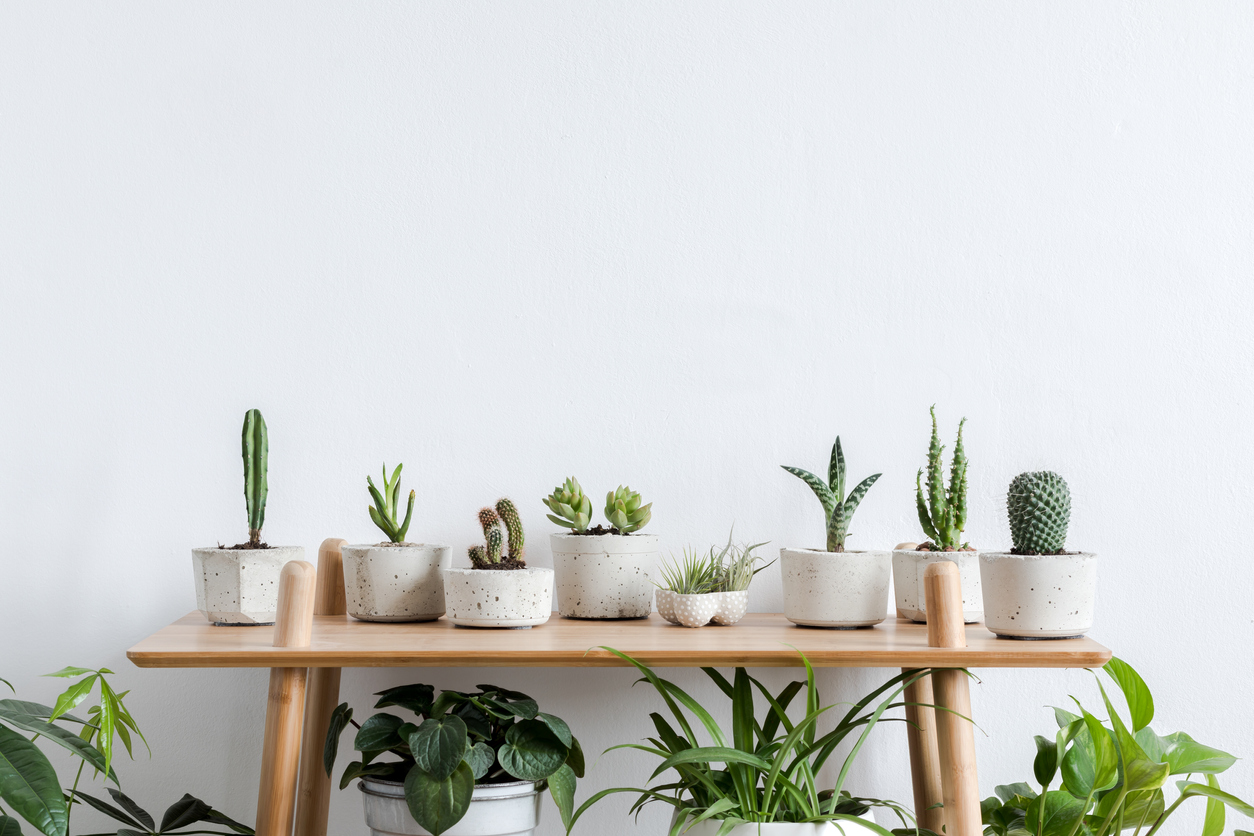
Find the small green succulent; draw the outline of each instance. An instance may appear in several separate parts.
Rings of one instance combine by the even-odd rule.
[[[1065,480],[1054,472],[1040,471],[1019,474],[1010,484],[1007,500],[1007,507],[1014,553],[1034,555],[1055,554],[1063,551],[1069,523],[1071,506],[1069,488]]]
[[[882,474],[873,474],[862,481],[845,496],[846,468],[841,442],[838,435],[832,449],[829,465],[829,482],[825,483],[821,478],[804,469],[788,466],[782,466],[784,470],[802,479],[814,492],[822,504],[825,513],[826,531],[826,551],[831,552],[843,552],[850,522],[855,511],[868,490]]]
[[[563,485],[556,487],[551,495],[542,500],[552,513],[547,515],[548,519],[561,526],[570,528],[577,533],[583,533],[590,524],[593,511],[592,502],[584,493],[577,479],[572,476],[566,479]]]
[[[368,475],[367,479],[369,492],[374,502],[368,509],[372,520],[388,537],[392,543],[403,543],[411,521],[415,498],[415,492],[411,490],[408,499],[408,505],[403,522],[397,523],[399,504],[400,478],[403,465],[398,464],[389,480],[387,476],[386,464],[384,463],[382,473],[384,487],[381,493]]]
[[[608,521],[623,534],[628,534],[643,528],[651,520],[651,503],[643,506],[640,494],[625,486],[619,486],[616,490],[608,493],[604,512]]]
[[[939,442],[934,404],[931,409],[932,431],[929,448],[927,471],[928,475],[926,499],[922,482],[923,470],[919,470],[916,479],[916,501],[919,520],[934,549],[938,551],[950,551],[970,548],[962,539],[967,516],[967,473],[968,461],[965,455],[962,436],[965,417],[960,422],[951,463],[949,485],[946,490],[942,465],[943,446]]]

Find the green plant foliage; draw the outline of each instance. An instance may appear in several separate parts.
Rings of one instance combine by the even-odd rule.
[[[1054,714],[1058,730],[1052,738],[1035,737],[1037,754],[1032,768],[1040,793],[1024,782],[995,788],[997,795],[984,800],[982,808],[986,836],[1112,836],[1127,831],[1150,836],[1163,832],[1166,821],[1187,798],[1199,797],[1208,800],[1202,836],[1221,836],[1227,807],[1254,818],[1254,807],[1220,789],[1216,775],[1226,771],[1237,760],[1225,752],[1200,744],[1181,731],[1161,738],[1149,727],[1154,715],[1154,700],[1140,675],[1124,661],[1114,657],[1104,669],[1122,693],[1129,710],[1127,724],[1116,710],[1099,678],[1098,684],[1108,720],[1104,723],[1077,703],[1080,715],[1055,707]],[[1176,782],[1177,796],[1168,807],[1164,788],[1170,775],[1189,776]],[[1057,789],[1051,788],[1056,777],[1061,779]]]
[[[967,518],[967,472],[968,464],[963,445],[963,429],[966,419],[960,421],[951,463],[949,484],[946,488],[942,467],[943,446],[939,442],[934,404],[930,411],[932,419],[932,431],[928,455],[926,499],[922,480],[924,471],[920,469],[916,478],[916,501],[919,520],[933,549],[950,551],[970,548],[961,540]]]
[[[151,815],[121,791],[110,787],[108,791],[115,802],[116,806],[80,791],[74,796],[102,813],[124,824],[117,832],[118,836],[174,836],[178,834],[254,834],[253,829],[233,820],[192,795],[186,794],[166,810],[158,826]],[[227,830],[205,830],[200,828],[205,825],[223,827]]]
[[[681,594],[693,594],[747,590],[753,577],[775,561],[758,566],[765,559],[752,553],[767,543],[760,543],[747,546],[740,546],[733,543],[733,532],[724,548],[711,547],[704,555],[689,547],[685,548],[681,558],[672,557],[663,560],[660,567],[663,583],[658,587]]]
[[[843,552],[848,533],[848,528],[853,515],[866,493],[882,474],[877,473],[863,480],[846,497],[845,493],[846,475],[846,466],[840,439],[838,435],[833,446],[829,463],[829,475],[826,483],[819,477],[804,469],[788,466],[780,466],[785,470],[801,479],[811,488],[822,504],[825,516],[826,550],[830,552]]]
[[[651,668],[608,646],[604,649],[634,665],[663,699],[674,721],[656,712],[650,715],[657,733],[646,744],[626,743],[608,749],[637,749],[662,759],[651,779],[674,769],[675,776],[649,788],[620,787],[599,791],[582,804],[568,822],[567,833],[586,811],[607,795],[624,792],[638,794],[631,813],[654,801],[671,805],[679,813],[669,835],[675,836],[696,822],[708,819],[720,820],[724,828],[748,822],[836,822],[852,819],[875,805],[893,809],[907,827],[913,819],[901,805],[888,801],[853,797],[843,788],[850,770],[872,730],[890,709],[901,708],[900,698],[907,684],[930,674],[930,669],[897,675],[853,705],[830,732],[819,733],[819,720],[836,706],[822,706],[811,666],[802,654],[807,676],[773,695],[743,668],[736,668],[731,682],[714,668],[702,668],[731,702],[731,735],[715,721],[712,713],[672,682],[660,678]],[[847,751],[831,789],[819,790],[818,773],[840,746],[847,743]],[[798,717],[790,717],[788,710],[798,696],[805,697]],[[760,721],[756,716],[755,693],[763,700],[766,710]],[[859,821],[884,836],[890,836],[889,830]],[[699,739],[697,723],[709,742]]]
[[[334,710],[324,746],[324,763],[328,776],[332,773],[342,732],[351,724],[358,729],[353,747],[362,757],[346,766],[339,786],[343,789],[356,778],[369,775],[403,784],[407,803],[415,822],[436,836],[451,828],[466,814],[475,785],[520,780],[545,782],[566,823],[570,823],[577,777],[583,777],[583,753],[564,720],[539,711],[536,702],[525,694],[491,685],[479,685],[477,692],[443,691],[437,698],[431,685],[407,685],[380,692],[375,708],[398,706],[414,713],[418,722],[410,722],[394,714],[377,713],[360,725],[352,720],[352,710],[346,702]],[[393,760],[375,760],[389,754]]]
[[[265,517],[265,511],[268,492],[268,434],[266,424],[259,410],[253,409],[246,412],[242,433],[242,448],[246,502],[249,528],[249,544],[255,547],[260,545],[260,537]]]
[[[620,485],[617,489],[608,493],[604,513],[611,525],[623,534],[630,534],[643,528],[651,519],[651,503],[643,505],[641,495],[628,487]]]
[[[403,464],[398,464],[393,472],[391,479],[388,478],[385,462],[382,468],[382,476],[384,487],[382,493],[377,489],[371,478],[367,476],[368,489],[374,504],[367,507],[372,520],[385,534],[392,543],[404,542],[412,517],[415,500],[415,492],[411,490],[404,519],[398,524],[400,480]]]
[[[593,511],[591,500],[584,493],[577,479],[572,476],[566,479],[563,485],[556,487],[550,496],[543,498],[543,502],[550,512],[547,516],[549,520],[560,526],[570,528],[576,533],[583,533],[589,526]]]
[[[496,508],[484,507],[477,513],[485,538],[485,545],[470,546],[468,553],[472,566],[479,569],[490,569],[494,568],[515,569],[525,568],[524,551],[525,540],[522,524],[515,505],[508,498],[501,498],[496,504]],[[501,529],[501,521],[505,522],[508,539]]]
[[[1057,474],[1049,471],[1021,473],[1011,481],[1007,497],[1007,509],[1014,553],[1029,555],[1057,554],[1063,550],[1070,518],[1071,502],[1069,488],[1065,480]]]

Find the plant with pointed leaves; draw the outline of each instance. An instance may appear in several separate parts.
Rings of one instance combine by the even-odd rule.
[[[251,409],[245,415],[242,433],[242,452],[244,467],[245,491],[249,530],[248,548],[266,548],[260,538],[265,516],[265,511],[268,492],[268,433],[266,424],[259,410]]]
[[[443,691],[437,697],[432,685],[412,684],[381,691],[375,708],[397,707],[416,714],[416,723],[390,713],[377,713],[359,725],[352,718],[352,710],[346,702],[334,710],[325,741],[323,763],[328,775],[332,774],[342,733],[350,724],[357,729],[353,748],[362,755],[346,767],[339,785],[343,790],[356,778],[367,776],[403,784],[407,807],[419,826],[438,836],[460,821],[468,809],[475,785],[517,781],[545,782],[566,825],[571,824],[576,782],[584,773],[583,751],[567,724],[558,717],[539,711],[536,701],[522,693],[490,685],[479,685],[477,692]],[[394,760],[377,760],[387,754]]]
[[[962,539],[967,517],[967,472],[968,464],[963,445],[963,429],[966,417],[960,421],[951,463],[949,485],[946,489],[943,471],[942,454],[944,449],[939,440],[934,404],[931,408],[932,430],[928,455],[926,500],[922,480],[924,470],[920,469],[916,478],[916,501],[918,517],[925,533],[930,539],[929,548],[934,551],[953,551],[970,549]]]
[[[507,498],[501,498],[496,504],[495,509],[487,506],[479,510],[478,518],[485,536],[486,545],[477,545],[470,548],[468,554],[473,567],[477,569],[525,569],[524,532],[516,506]],[[502,533],[500,526],[504,522],[508,539]]]
[[[604,512],[607,519],[621,534],[630,534],[643,528],[651,519],[651,503],[643,505],[641,495],[628,487],[620,485],[617,489],[608,493]]]
[[[543,502],[551,512],[547,516],[549,520],[561,526],[570,528],[576,533],[584,533],[590,524],[593,510],[590,498],[585,495],[577,479],[573,476],[566,479],[563,485],[556,487],[550,496],[543,498]]]
[[[845,496],[846,466],[840,439],[838,435],[833,447],[829,463],[828,483],[809,471],[796,467],[782,466],[784,470],[803,480],[814,492],[822,504],[825,514],[826,550],[830,552],[843,552],[850,522],[855,511],[869,489],[882,474],[877,473],[865,478]]]
[[[371,477],[367,476],[368,490],[374,502],[374,506],[368,506],[369,513],[373,521],[388,537],[392,543],[403,543],[411,521],[415,498],[415,492],[411,490],[405,516],[402,522],[398,524],[400,478],[403,465],[398,463],[389,481],[385,462],[382,469],[384,488],[381,493],[373,483]]]
[[[233,820],[192,795],[186,794],[166,810],[158,827],[152,815],[119,790],[109,787],[108,791],[118,807],[80,791],[75,794],[90,806],[125,825],[116,832],[116,836],[177,836],[181,834],[220,834],[224,836],[231,834],[254,835],[254,829]],[[205,830],[200,828],[207,825],[228,828],[225,830]]]

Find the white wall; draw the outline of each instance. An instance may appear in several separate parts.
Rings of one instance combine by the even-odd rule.
[[[325,536],[372,540],[364,475],[399,459],[418,497],[414,535],[464,549],[476,536],[475,509],[505,493],[521,501],[537,565],[549,564],[541,496],[570,473],[598,492],[625,481],[655,501],[654,530],[670,549],[719,541],[729,528],[777,546],[818,542],[819,505],[780,462],[822,468],[834,434],[842,434],[853,478],[884,471],[854,520],[854,544],[879,548],[919,536],[911,499],[935,401],[947,439],[967,415],[975,545],[1006,546],[1003,491],[1014,473],[1047,466],[1066,475],[1075,495],[1071,543],[1103,554],[1099,638],[1141,669],[1158,697],[1159,731],[1182,729],[1243,756],[1254,753],[1249,711],[1251,442],[1253,8],[1247,3],[431,3],[29,4],[0,7],[0,387],[0,526],[7,538],[0,584],[0,671],[29,698],[50,699],[60,683],[36,676],[68,663],[115,668],[155,752],[122,772],[128,790],[157,807],[189,789],[245,818],[254,812],[264,672],[138,671],[123,658],[126,647],[194,607],[188,548],[244,536],[237,434],[244,410],[261,407],[272,432],[267,539],[314,549]],[[569,720],[590,751],[644,736],[651,701],[624,671],[392,671],[350,672],[344,693],[363,712],[369,692],[415,678],[454,688],[486,680],[514,683]],[[1096,694],[1088,674],[988,672],[975,692],[982,788],[1031,776],[1032,734],[1053,727],[1044,705]],[[853,788],[909,800],[902,730],[882,732]],[[580,792],[644,780],[647,760],[616,753],[598,761]],[[851,697],[887,672],[827,672],[827,697]],[[356,792],[333,799],[334,833],[362,833]],[[754,610],[780,609],[779,576],[769,571],[754,588]],[[1239,763],[1224,784],[1254,797],[1254,768]],[[611,832],[656,832],[664,812],[654,809]]]

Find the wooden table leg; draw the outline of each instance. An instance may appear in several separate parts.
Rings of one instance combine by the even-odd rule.
[[[256,826],[257,836],[290,836],[294,812],[307,668],[272,668],[270,677]],[[291,561],[284,566],[280,578],[278,608],[273,642],[276,647],[308,647],[311,638],[315,580],[315,568],[306,561]]]
[[[935,715],[932,682],[925,677],[906,687],[903,698],[908,704],[905,709],[916,817],[919,826],[940,833],[944,825],[943,794]],[[914,672],[903,669],[904,674]]]
[[[303,727],[295,825],[296,836],[327,836],[331,780],[324,768],[322,755],[330,716],[339,702],[341,668],[310,668],[308,675],[308,687]],[[319,553],[314,614],[324,616],[345,615],[346,609],[341,547],[347,542],[343,539],[329,538],[322,543]]]
[[[946,836],[981,836],[982,830],[979,790],[975,755],[968,674],[963,670],[936,670],[931,677],[935,705],[949,711],[934,710],[940,766]],[[948,560],[928,565],[925,576],[929,647],[966,647],[960,577],[958,565]]]

